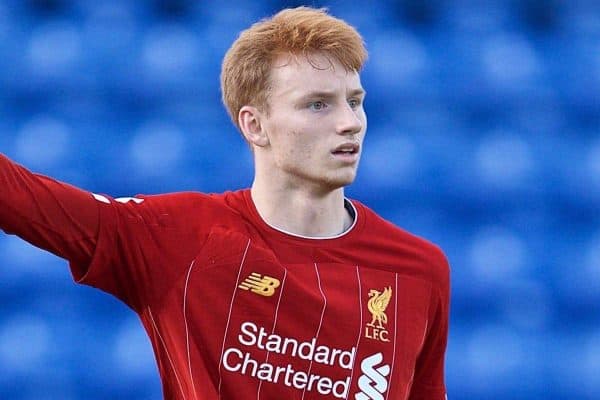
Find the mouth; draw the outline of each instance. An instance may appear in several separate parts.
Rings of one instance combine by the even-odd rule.
[[[344,143],[330,152],[336,159],[340,159],[348,162],[352,162],[357,161],[360,150],[360,146],[356,143]]]

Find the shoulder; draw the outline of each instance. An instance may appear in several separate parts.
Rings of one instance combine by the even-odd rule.
[[[207,193],[188,191],[151,195],[138,195],[133,198],[114,199],[118,202],[130,201],[141,214],[150,214],[160,219],[164,225],[194,225],[199,224],[207,226],[218,221],[236,220],[240,218],[239,208],[242,201],[242,191],[219,193]]]
[[[212,207],[222,207],[226,205],[225,199],[229,196],[234,196],[239,192],[211,193],[207,193],[191,191],[187,191],[183,192],[178,192],[150,195],[139,195],[135,196],[136,199],[140,199],[152,206],[157,207],[183,209]]]
[[[390,265],[407,265],[413,267],[419,275],[429,279],[441,287],[448,287],[450,270],[446,255],[439,246],[428,240],[404,229],[383,218],[367,206],[357,201],[351,200],[357,208],[359,213],[363,214],[364,220],[363,237],[376,252],[386,256],[385,261]]]

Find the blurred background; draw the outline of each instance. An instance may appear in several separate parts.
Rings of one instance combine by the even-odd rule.
[[[363,73],[369,128],[359,178],[347,192],[402,227],[436,242],[446,251],[452,267],[452,313],[447,365],[449,399],[600,399],[600,57],[600,1],[590,0],[442,0],[294,2],[283,1],[103,0],[0,0],[0,151],[31,169],[96,192],[117,196],[185,190],[213,192],[250,186],[253,173],[251,155],[220,103],[219,78],[221,58],[240,30],[288,5],[328,6],[333,14],[355,25],[365,38],[371,57]],[[160,400],[161,388],[150,345],[135,315],[113,298],[92,289],[73,284],[65,262],[4,233],[0,237],[0,398],[13,400],[100,399]]]

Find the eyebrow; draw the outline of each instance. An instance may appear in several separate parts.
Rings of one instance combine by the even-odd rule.
[[[331,98],[335,97],[337,93],[334,91],[313,91],[301,96],[301,99],[316,98]],[[354,89],[349,92],[349,96],[362,96],[366,95],[366,91],[364,89],[360,88],[361,89]]]

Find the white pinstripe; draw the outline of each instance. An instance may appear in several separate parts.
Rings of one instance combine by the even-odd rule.
[[[277,304],[275,311],[275,314],[274,321],[271,333],[273,334],[275,332],[275,328],[277,323],[278,313],[279,307],[283,292],[285,284],[287,273],[287,269],[284,269],[284,276],[282,280],[281,287],[279,291],[279,296]],[[263,380],[259,380],[259,385],[257,391],[257,400],[260,398],[260,392],[262,385]],[[270,352],[268,350],[265,361],[267,364],[268,360]]]
[[[396,352],[397,332],[397,322],[398,300],[397,302],[398,296],[398,275],[396,272],[395,277],[395,299],[394,322],[394,338],[393,353],[390,373],[389,377],[389,381],[390,385],[388,385],[388,390],[386,396],[386,400],[389,396],[391,383],[393,380],[393,374],[395,359]]]
[[[422,350],[426,339],[426,335],[428,327],[428,323],[429,321],[427,318],[425,325],[424,331],[423,333],[423,337],[421,343],[421,350]]]
[[[425,323],[425,326],[421,343],[420,349],[421,351],[423,347],[426,339],[426,336],[428,325],[429,320],[427,319]],[[410,393],[414,380],[415,370],[413,369],[412,373],[411,378],[408,385],[408,393]]]
[[[222,349],[220,358],[219,363],[218,371],[219,375],[218,394],[219,398],[221,398],[221,392],[222,378],[221,369],[224,350],[226,339],[230,321],[232,310],[233,305],[240,279],[242,268],[252,239],[248,239],[247,245],[241,260],[238,272],[236,283],[234,287],[229,309],[227,321],[223,338]]]
[[[189,377],[191,382],[194,396],[194,398],[197,398],[192,372],[190,350],[189,337],[189,333],[187,320],[186,309],[186,303],[188,284],[192,269],[195,263],[195,259],[190,265],[187,273],[185,285],[184,289],[183,302],[183,314],[185,327],[186,339],[186,346],[188,362]]]
[[[357,264],[356,268],[356,272],[358,285],[359,299],[359,311],[360,319],[359,328],[359,332],[356,344],[355,357],[351,372],[348,391],[345,399],[347,400],[349,395],[352,384],[354,369],[356,365],[356,360],[358,355],[360,339],[361,337],[363,325],[362,310],[362,292],[360,276],[359,270],[359,266]]]
[[[327,306],[327,299],[322,289],[320,277],[317,264],[315,261],[314,265],[318,283],[319,290],[321,294],[323,301],[323,306],[322,310],[319,325],[315,337],[318,340],[323,321],[324,315],[325,310]],[[307,373],[309,377],[312,369],[313,359],[311,359]],[[305,385],[302,396],[302,400],[303,400],[306,392],[306,387]]]
[[[148,311],[153,327],[159,338],[164,348],[171,366],[171,368],[172,368],[178,383],[181,393],[183,399],[185,400],[186,398],[183,390],[182,385],[169,352],[163,338],[159,331],[156,323],[152,314],[150,307],[148,307]]]

